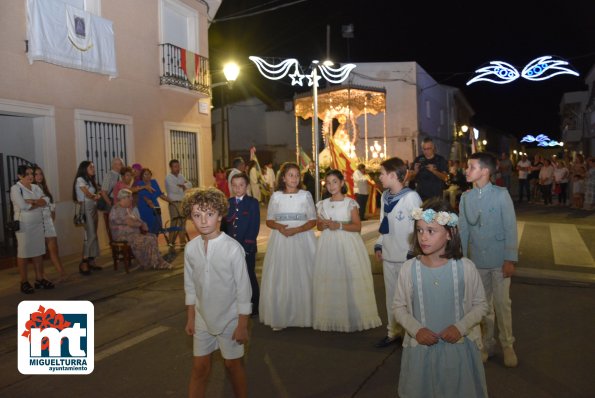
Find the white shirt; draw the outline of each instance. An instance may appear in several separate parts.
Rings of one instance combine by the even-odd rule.
[[[414,221],[411,216],[411,211],[415,208],[421,207],[422,202],[420,197],[417,192],[412,191],[403,196],[388,215],[389,227],[389,234],[380,234],[375,244],[382,246],[382,256],[383,260],[391,262],[404,262],[410,249],[412,240],[412,236],[414,229]],[[381,204],[380,222],[382,222],[384,215],[384,203]]]
[[[532,163],[528,160],[522,160],[517,163],[517,168],[519,168],[518,173],[518,178],[521,179],[527,179],[529,171],[528,169],[526,170],[520,170],[520,168],[530,168]]]
[[[90,193],[95,194],[96,192],[95,187],[91,184],[86,181],[83,177],[78,177],[76,181],[75,188],[78,203],[79,202],[83,202],[86,200],[91,201],[91,199],[87,198],[83,192],[81,188],[82,187],[86,187]]]
[[[368,185],[368,177],[358,169],[354,172],[353,176],[354,184],[354,192],[357,194],[363,195],[367,195],[369,194]]]
[[[569,172],[567,168],[565,167],[561,167],[563,168],[555,168],[554,171],[554,178],[556,183],[568,183]]]
[[[184,196],[184,190],[177,184],[184,185],[186,189],[191,188],[192,184],[186,180],[184,176],[180,173],[176,176],[170,173],[165,177],[165,186],[168,197],[173,201],[181,201]]]
[[[237,318],[239,314],[246,315],[251,314],[251,296],[252,292],[245,259],[245,253],[240,243],[222,232],[219,236],[209,241],[206,254],[205,252],[204,241],[200,235],[189,242],[185,248],[184,277],[185,305],[196,305],[197,320],[210,334],[217,335],[221,333],[230,322]]]

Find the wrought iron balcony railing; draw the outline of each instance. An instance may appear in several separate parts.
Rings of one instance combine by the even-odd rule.
[[[160,81],[160,85],[172,85],[180,87],[210,95],[210,79],[208,58],[204,57],[168,43],[160,44],[162,63]]]

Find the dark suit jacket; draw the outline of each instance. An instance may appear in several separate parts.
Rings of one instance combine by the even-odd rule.
[[[316,182],[315,179],[314,172],[310,172],[308,169],[303,175],[303,183],[306,188],[311,194],[314,199],[315,197]]]
[[[223,218],[222,226],[222,230],[227,234],[239,242],[247,253],[255,253],[257,250],[257,238],[260,226],[260,210],[258,201],[255,198],[245,195],[237,206],[235,197],[229,198],[229,208],[227,216]]]

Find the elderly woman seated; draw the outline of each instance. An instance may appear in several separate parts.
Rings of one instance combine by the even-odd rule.
[[[110,212],[110,227],[113,240],[127,241],[131,248],[133,253],[139,264],[143,269],[157,269],[161,270],[172,269],[173,265],[167,262],[162,258],[158,248],[157,238],[155,235],[147,233],[148,227],[140,218],[137,211],[132,206],[132,192],[128,189],[122,189],[118,192],[117,199],[117,204],[113,206]]]

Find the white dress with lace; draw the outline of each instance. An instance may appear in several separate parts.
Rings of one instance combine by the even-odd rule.
[[[350,232],[343,230],[336,230],[324,229],[319,237],[314,270],[314,316],[313,327],[317,330],[350,332],[363,330],[378,327],[381,323],[375,298],[370,259],[362,238],[359,232]],[[332,201],[328,198],[318,203],[317,208],[319,217],[348,224],[351,220],[351,211],[360,207],[353,199],[345,197],[342,201]]]
[[[293,326],[302,327],[310,327],[312,323],[312,281],[316,243],[316,238],[312,229],[289,237],[283,235],[277,230],[272,230],[270,236],[264,261],[260,292],[259,315],[261,322],[274,328],[281,328]],[[274,192],[269,202],[267,214],[267,220],[272,220],[290,227],[297,227],[303,225],[309,220],[316,220],[316,213],[314,204],[311,194],[307,191],[301,189],[298,193],[286,194],[280,191]]]

